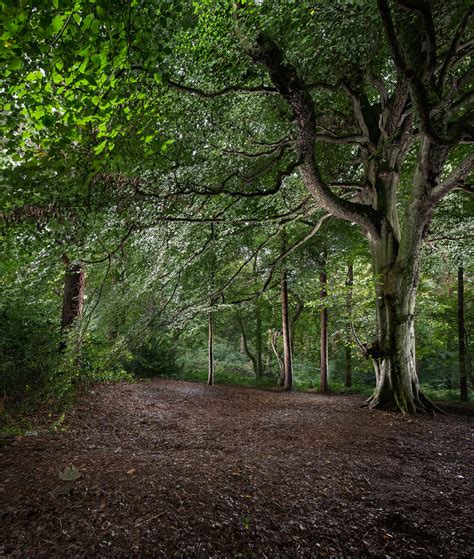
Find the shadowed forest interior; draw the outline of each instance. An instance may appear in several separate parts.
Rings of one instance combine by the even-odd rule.
[[[24,0],[2,3],[0,40],[1,80],[0,426],[1,490],[6,499],[3,522],[11,528],[0,543],[0,556],[326,557],[469,557],[468,444],[471,421],[474,244],[472,59],[474,7],[462,0],[126,0]],[[91,536],[72,534],[76,522]],[[32,482],[20,488],[20,474]],[[445,514],[457,525],[452,534]],[[154,509],[153,498],[168,504]]]

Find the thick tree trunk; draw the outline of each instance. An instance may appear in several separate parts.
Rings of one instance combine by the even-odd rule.
[[[208,317],[208,379],[207,384],[211,387],[214,383],[214,363],[213,340],[213,317],[212,312],[209,312]]]
[[[367,346],[367,355],[373,358],[376,377],[376,389],[367,403],[370,407],[396,409],[404,413],[413,414],[418,412],[438,409],[420,390],[416,368],[415,345],[415,305],[419,274],[421,234],[399,249],[397,241],[390,232],[384,232],[381,239],[371,244],[374,271],[377,279],[376,296],[377,328],[377,341]],[[412,234],[416,236],[418,229],[412,228]],[[405,229],[411,226],[407,223]]]
[[[464,270],[462,266],[458,266],[458,271],[457,294],[458,292],[457,303],[458,327],[459,361],[460,395],[461,401],[468,401],[468,396],[467,369],[466,348],[465,339],[466,341],[466,336],[464,316]]]
[[[349,262],[347,270],[346,286],[348,287],[346,301],[348,317],[349,319],[347,329],[348,337],[350,340],[351,334],[351,327],[350,322],[352,318],[353,290],[353,264]],[[352,359],[351,348],[348,344],[345,348],[344,365],[344,387],[352,387]]]
[[[257,299],[256,306],[256,329],[255,336],[256,370],[256,374],[257,378],[261,378],[263,374],[262,346],[262,328],[261,311],[259,302]]]
[[[320,392],[325,393],[328,391],[328,310],[326,306],[327,290],[327,275],[324,268],[320,273],[320,286],[321,284],[320,297],[323,305],[320,311]],[[325,257],[324,259],[323,266],[325,266]]]
[[[62,310],[61,327],[62,340],[59,348],[63,351],[66,347],[66,334],[67,330],[82,313],[84,298],[85,274],[82,264],[78,262],[71,262],[68,257],[64,254],[63,259],[65,267],[63,298]]]
[[[288,391],[292,390],[293,375],[292,364],[291,335],[290,331],[288,299],[287,276],[287,271],[283,270],[281,277],[281,297],[282,319],[282,330],[284,354],[283,358],[284,372],[284,377],[283,388]]]

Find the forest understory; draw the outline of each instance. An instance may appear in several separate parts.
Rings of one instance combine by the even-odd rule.
[[[472,417],[462,414],[411,417],[362,409],[362,397],[269,391],[164,380],[95,386],[68,414],[60,432],[44,432],[3,441],[0,451],[0,557],[269,557],[420,557],[467,558],[473,556],[470,496]],[[81,475],[76,481],[64,482],[57,475],[71,464]]]

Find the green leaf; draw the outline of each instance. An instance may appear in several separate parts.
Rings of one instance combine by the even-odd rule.
[[[23,65],[23,60],[19,57],[15,57],[17,58],[13,58],[9,63],[9,68],[13,70],[16,70],[22,67]]]
[[[91,28],[91,32],[94,36],[98,35],[99,31],[100,24],[99,20],[95,19],[92,23]]]
[[[94,16],[93,14],[89,14],[83,19],[82,24],[82,30],[85,31],[90,27],[93,20],[94,20]]]
[[[53,32],[56,33],[61,29],[65,21],[67,16],[65,15],[56,15],[53,19],[52,24],[51,24]]]
[[[99,67],[100,67],[102,59],[100,55],[99,54],[95,54],[91,56],[91,60],[94,66],[98,68]]]
[[[38,70],[33,72],[28,73],[24,80],[27,82],[32,82],[42,78],[42,75],[41,71]]]
[[[39,107],[39,108],[35,110],[32,114],[33,117],[38,120],[42,118],[45,114],[45,111],[43,107]]]
[[[161,153],[165,153],[170,145],[171,145],[176,141],[173,139],[168,139],[167,141],[162,144],[161,149]]]
[[[79,72],[83,74],[84,74],[87,67],[88,61],[88,59],[87,58],[83,60],[83,61],[79,67]]]
[[[104,151],[105,148],[107,144],[107,140],[103,140],[98,146],[97,145],[94,149],[95,154],[99,154]]]

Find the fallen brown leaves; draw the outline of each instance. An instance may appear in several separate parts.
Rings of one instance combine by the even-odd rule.
[[[22,438],[0,449],[0,557],[330,557],[471,557],[470,468],[467,444],[473,419],[462,416],[404,418],[398,415],[360,409],[361,398],[296,393],[292,394],[170,381],[96,387],[67,417],[68,431]],[[82,476],[75,479],[66,495],[57,493],[59,471],[76,464]]]

